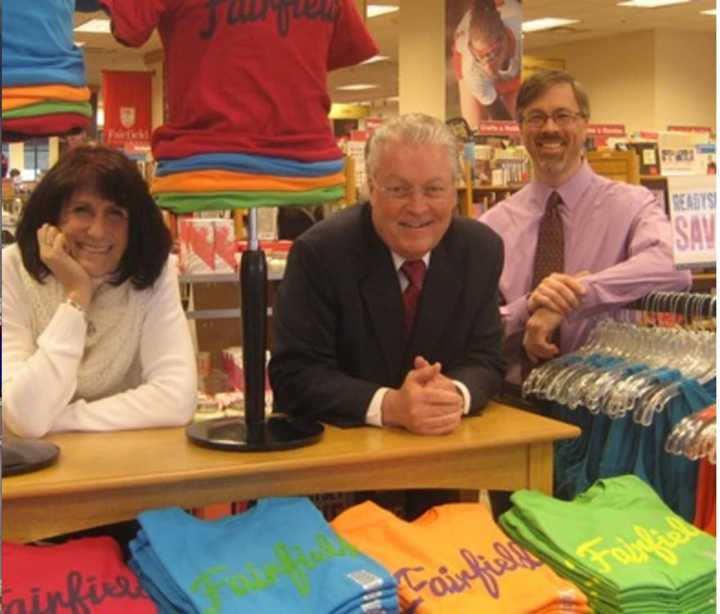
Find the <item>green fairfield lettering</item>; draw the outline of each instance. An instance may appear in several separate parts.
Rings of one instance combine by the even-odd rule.
[[[306,597],[311,593],[310,579],[307,574],[323,563],[334,558],[359,556],[359,551],[340,537],[335,542],[326,535],[316,534],[314,547],[306,551],[300,546],[278,543],[273,548],[274,559],[264,564],[246,563],[241,570],[230,569],[227,565],[212,566],[198,575],[191,584],[191,590],[203,596],[210,603],[202,614],[218,614],[222,611],[223,590],[228,591],[235,597],[241,598],[249,594],[269,589],[283,577],[287,577],[301,596]]]
[[[604,537],[596,537],[581,544],[576,550],[576,555],[580,558],[586,558],[595,564],[600,572],[609,573],[614,569],[610,562],[626,566],[631,565],[641,565],[647,562],[651,556],[655,556],[669,565],[675,566],[680,562],[674,549],[703,533],[699,530],[676,517],[667,516],[665,520],[670,529],[663,533],[658,529],[644,527],[640,525],[633,525],[633,530],[638,539],[634,541],[629,541],[621,537],[616,537],[615,544],[606,547]]]

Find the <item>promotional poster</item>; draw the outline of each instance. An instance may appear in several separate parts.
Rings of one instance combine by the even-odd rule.
[[[447,117],[462,116],[473,130],[477,129],[481,121],[490,120],[515,120],[515,103],[522,79],[522,5],[520,0],[448,0],[446,4],[446,50],[448,62],[447,95]]]

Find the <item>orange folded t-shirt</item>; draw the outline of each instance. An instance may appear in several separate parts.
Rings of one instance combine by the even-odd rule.
[[[487,507],[481,503],[451,504],[433,508],[411,523],[402,520],[371,502],[366,502],[344,511],[331,524],[335,531],[354,546],[387,568],[396,578],[401,606],[417,614],[477,613],[496,614],[543,612],[590,612],[586,597],[571,583],[559,577],[551,568],[505,535],[495,523]]]
[[[342,172],[318,177],[289,177],[238,172],[222,170],[203,170],[182,172],[155,178],[152,184],[151,191],[155,193],[170,192],[211,192],[234,191],[304,191],[344,184],[345,176]]]
[[[2,110],[5,111],[49,100],[55,100],[77,102],[85,102],[90,100],[91,92],[86,86],[77,87],[60,84],[48,84],[48,85],[8,87],[2,89]]]

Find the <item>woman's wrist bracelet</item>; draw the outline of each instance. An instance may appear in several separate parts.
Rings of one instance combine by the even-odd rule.
[[[69,297],[65,299],[64,303],[68,305],[82,313],[84,317],[85,316],[87,315],[87,310],[79,303],[72,299],[72,298]]]

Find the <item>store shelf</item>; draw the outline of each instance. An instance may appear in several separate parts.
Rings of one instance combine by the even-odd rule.
[[[239,273],[231,272],[233,273],[213,273],[191,274],[183,274],[179,275],[179,279],[180,283],[220,283],[239,282]],[[268,281],[280,281],[283,277],[285,271],[279,272],[268,270]]]
[[[235,309],[213,309],[191,310],[185,312],[187,319],[194,320],[199,320],[204,319],[208,320],[229,319],[236,319],[241,317],[241,311],[240,307]],[[272,308],[267,308],[267,317],[272,317]]]

